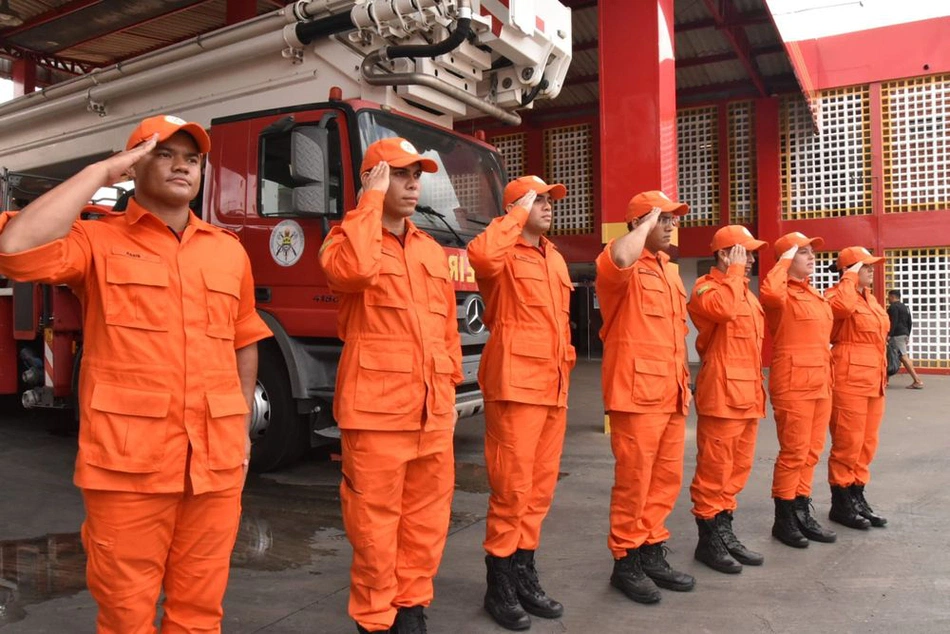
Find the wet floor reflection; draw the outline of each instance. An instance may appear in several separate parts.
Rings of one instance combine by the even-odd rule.
[[[307,464],[304,475],[249,476],[242,498],[243,510],[239,531],[231,561],[233,567],[262,571],[278,571],[294,568],[318,575],[329,566],[348,567],[349,559],[339,500],[339,463]],[[85,557],[79,532],[0,542],[0,627],[27,617],[26,607],[57,598],[70,596],[85,590]],[[473,463],[458,463],[456,489],[474,493],[488,493],[488,483],[484,466]],[[483,514],[453,512],[450,530],[456,530],[483,519]],[[332,562],[328,559],[338,556],[346,553],[346,562]]]

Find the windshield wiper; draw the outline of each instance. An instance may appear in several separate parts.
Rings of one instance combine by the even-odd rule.
[[[460,235],[451,225],[446,218],[445,215],[428,206],[421,205],[417,205],[415,211],[427,216],[439,218],[445,226],[453,235],[456,239],[460,247],[464,248],[467,245]]]

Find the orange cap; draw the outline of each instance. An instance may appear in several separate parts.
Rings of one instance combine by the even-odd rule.
[[[849,267],[859,262],[868,265],[877,263],[883,261],[885,258],[881,256],[873,256],[866,248],[858,246],[853,246],[844,249],[840,252],[836,261],[836,266],[839,271],[844,271]]]
[[[626,222],[631,222],[649,213],[654,207],[658,207],[662,212],[671,213],[677,215],[685,215],[689,210],[688,205],[684,203],[673,201],[662,191],[654,190],[638,193],[629,201],[625,218]]]
[[[153,135],[157,133],[159,142],[166,140],[179,131],[185,132],[192,136],[202,154],[207,154],[210,150],[211,144],[210,137],[200,124],[189,122],[171,115],[159,115],[143,119],[131,134],[127,142],[126,151],[149,139]]]
[[[799,232],[792,232],[780,237],[775,243],[774,247],[777,254],[781,255],[787,251],[793,246],[802,247],[812,245],[815,249],[819,248],[824,244],[824,240],[819,237],[809,239],[803,234]]]
[[[505,207],[513,203],[532,190],[539,194],[550,192],[551,198],[555,200],[559,200],[565,196],[567,192],[566,187],[562,184],[557,183],[548,185],[543,180],[536,176],[530,175],[523,176],[512,181],[505,187],[503,200]]]
[[[420,155],[412,143],[402,137],[389,137],[373,143],[366,149],[360,169],[361,173],[369,171],[379,163],[384,161],[394,168],[406,167],[417,162],[421,164],[421,169],[425,172],[433,173],[438,171],[438,165],[434,160],[426,158]]]
[[[714,235],[711,244],[711,248],[714,254],[717,250],[727,249],[737,245],[740,245],[748,251],[754,251],[759,249],[767,244],[767,242],[756,239],[747,228],[741,225],[728,225],[719,229]]]

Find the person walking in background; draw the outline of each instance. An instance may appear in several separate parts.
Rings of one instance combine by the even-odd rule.
[[[454,482],[455,387],[462,379],[460,338],[457,327],[455,294],[445,253],[438,243],[409,220],[418,205],[422,173],[438,171],[434,160],[422,157],[408,140],[396,137],[376,141],[367,148],[360,168],[363,191],[357,206],[328,234],[319,256],[330,286],[340,299],[339,333],[344,345],[338,368],[334,416],[341,430],[342,458],[341,504],[346,535],[353,548],[348,611],[360,632],[425,633],[425,609],[434,597],[433,579],[440,563],[448,533]]]
[[[765,325],[763,308],[748,287],[750,273],[755,260],[754,252],[767,244],[757,239],[742,225],[728,225],[714,233],[711,246],[716,262],[710,273],[697,280],[688,303],[688,311],[699,332],[695,343],[702,362],[696,384],[695,402],[698,414],[696,471],[690,489],[699,537],[694,557],[717,571],[728,573],[740,573],[743,564],[757,566],[764,562],[764,556],[745,547],[733,532],[733,515],[737,507],[736,496],[744,487],[752,469],[759,419],[766,415],[761,356]]]
[[[885,348],[889,327],[887,313],[872,293],[873,265],[883,261],[884,257],[876,257],[862,247],[854,246],[841,250],[836,261],[836,269],[842,273],[840,282],[826,292],[835,317],[831,338],[834,379],[832,415],[830,425],[832,444],[828,462],[828,476],[832,497],[829,519],[851,528],[866,529],[870,526],[884,527],[888,520],[874,512],[865,499],[864,490],[870,479],[869,469],[878,445],[879,431],[885,405],[886,361]]]
[[[531,626],[529,614],[544,618],[560,618],[564,606],[548,596],[541,586],[535,564],[535,553],[540,543],[541,526],[553,500],[566,427],[569,378],[577,356],[570,340],[570,296],[573,288],[565,260],[544,234],[552,225],[552,202],[567,195],[562,184],[547,184],[537,176],[524,176],[509,183],[504,190],[505,215],[495,219],[467,248],[485,304],[484,323],[490,332],[479,369],[479,382],[485,397],[485,457],[491,491],[484,544],[487,570],[487,590],[483,605],[496,622],[508,629],[521,630]]]
[[[662,598],[657,586],[676,591],[690,591],[696,582],[692,576],[672,569],[665,558],[665,541],[671,536],[664,523],[674,505],[682,484],[686,418],[691,400],[686,350],[686,291],[665,250],[670,246],[677,217],[688,212],[687,204],[672,201],[661,191],[649,191],[635,195],[629,202],[626,214],[628,233],[608,243],[597,259],[596,289],[604,321],[600,333],[604,346],[602,377],[604,405],[610,419],[611,447],[616,461],[614,485],[611,493],[609,546],[615,562],[610,582],[633,601],[653,604]]]
[[[888,303],[887,312],[890,323],[889,337],[891,344],[895,346],[900,356],[901,363],[911,376],[912,382],[907,389],[922,389],[923,385],[909,355],[908,348],[909,340],[913,326],[913,320],[908,307],[901,300],[901,294],[899,290],[893,289],[888,292],[887,299]]]
[[[823,238],[809,238],[797,232],[784,235],[775,242],[775,252],[781,256],[762,282],[760,298],[773,340],[773,353],[768,385],[773,407],[780,449],[774,466],[772,491],[775,507],[775,518],[771,534],[784,543],[795,548],[806,548],[811,540],[830,543],[836,541],[836,533],[821,526],[811,513],[811,495],[814,472],[825,442],[831,413],[831,368],[830,343],[833,315],[827,300],[810,283],[809,278],[814,273],[815,259],[814,248],[823,245]]]

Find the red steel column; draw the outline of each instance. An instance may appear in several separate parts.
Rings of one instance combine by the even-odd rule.
[[[759,279],[762,280],[775,263],[776,257],[772,245],[783,234],[781,200],[781,161],[780,138],[779,103],[777,98],[755,99],[755,118],[754,141],[756,145],[757,211],[757,237],[770,244],[758,252]],[[767,331],[763,348],[763,364],[769,365],[771,357],[771,337]]]
[[[11,76],[14,86],[14,97],[17,97],[34,92],[36,87],[36,66],[31,60],[21,59],[17,59],[12,62]]]
[[[227,0],[226,9],[226,24],[230,25],[251,19],[257,15],[257,5],[256,0]]]
[[[676,194],[677,170],[675,66],[673,52],[673,0],[638,1],[620,0],[601,0],[599,4],[600,188],[602,235],[604,241],[625,231],[624,218],[626,204],[633,195],[644,190],[661,189],[672,197]]]

